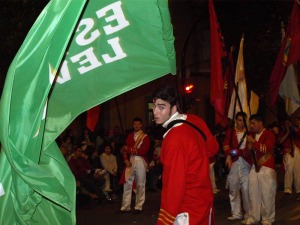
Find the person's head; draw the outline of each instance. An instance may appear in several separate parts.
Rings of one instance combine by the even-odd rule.
[[[106,144],[102,147],[104,147],[104,153],[108,155],[110,155],[112,150],[112,148],[110,144]]]
[[[82,152],[82,148],[79,146],[75,145],[73,148],[73,153],[76,158],[82,157],[83,153]]]
[[[136,118],[133,119],[133,126],[134,132],[137,132],[141,130],[143,126],[143,123],[141,118],[136,117]]]
[[[152,95],[153,103],[153,109],[154,119],[157,124],[162,124],[167,121],[170,117],[178,111],[177,105],[178,101],[177,93],[175,88],[174,87],[170,85],[166,85],[159,88],[154,91]]]
[[[244,121],[246,121],[247,117],[247,116],[245,112],[238,112],[237,114],[236,112],[235,119],[236,123],[236,127],[239,129],[244,129],[245,127]]]
[[[249,122],[250,120],[250,127],[253,132],[258,133],[262,132],[264,128],[263,121],[262,122],[262,117],[258,114],[254,114],[250,117]]]

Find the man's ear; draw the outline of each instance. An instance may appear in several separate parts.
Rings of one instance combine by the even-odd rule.
[[[177,111],[177,106],[175,105],[173,106],[172,106],[171,110],[172,114],[176,113],[178,110]]]

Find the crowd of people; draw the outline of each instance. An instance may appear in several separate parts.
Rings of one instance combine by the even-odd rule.
[[[110,202],[118,198],[123,198],[122,203],[119,213],[131,211],[130,203],[132,191],[135,193],[136,198],[135,213],[141,212],[143,204],[145,200],[145,191],[160,191],[160,180],[162,168],[160,163],[161,131],[153,133],[150,129],[146,129],[147,133],[142,132],[143,124],[141,118],[135,118],[133,122],[133,129],[127,130],[125,134],[120,133],[120,128],[116,126],[112,129],[100,133],[92,132],[87,128],[82,131],[82,135],[78,138],[73,137],[71,130],[66,130],[57,140],[58,145],[68,164],[76,180],[77,190],[77,206],[89,206],[91,202],[95,201],[100,203],[106,201]],[[136,142],[137,136],[140,139]]]
[[[132,211],[136,214],[142,213],[146,191],[155,190],[162,191],[161,207],[157,224],[171,224],[179,218],[188,217],[191,224],[213,224],[213,195],[220,191],[217,187],[215,179],[215,165],[220,169],[218,175],[226,177],[226,187],[228,191],[231,210],[228,220],[241,220],[241,224],[256,224],[260,222],[264,225],[271,225],[275,220],[275,198],[277,190],[277,174],[279,166],[284,173],[284,192],[287,196],[294,192],[300,195],[300,117],[296,119],[294,125],[289,118],[280,123],[274,123],[266,128],[262,117],[257,113],[248,118],[244,112],[236,113],[233,124],[230,128],[211,133],[204,121],[199,118],[189,114],[180,114],[177,110],[175,102],[162,99],[163,94],[159,93],[153,97],[155,122],[164,125],[158,131],[144,129],[142,120],[138,118],[133,118],[133,128],[126,134],[121,134],[118,129],[110,129],[105,135],[93,137],[88,129],[84,130],[82,138],[78,142],[74,141],[71,135],[63,135],[59,142],[62,153],[65,157],[75,178],[78,192],[77,201],[80,205],[84,199],[92,199],[96,201],[112,201],[119,196],[122,200],[118,213],[127,213]],[[196,201],[195,196],[204,196],[204,191],[207,198],[204,203],[203,198]],[[131,206],[132,193],[135,193],[135,204]],[[202,191],[199,195],[195,191]]]

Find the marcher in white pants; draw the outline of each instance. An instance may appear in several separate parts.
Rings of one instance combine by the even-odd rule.
[[[277,184],[276,174],[275,167],[274,148],[275,142],[275,136],[273,132],[265,129],[263,125],[261,115],[255,114],[250,117],[250,126],[251,130],[255,133],[253,136],[249,135],[247,136],[248,146],[249,151],[254,151],[256,165],[252,165],[249,175],[249,187],[250,209],[250,215],[245,224],[257,224],[261,220],[262,225],[271,225],[275,220],[275,199]],[[257,168],[254,167],[257,165]]]
[[[133,131],[126,139],[126,146],[124,146],[124,162],[126,167],[120,182],[124,184],[122,205],[120,211],[122,213],[131,211],[131,201],[133,182],[135,182],[136,186],[136,198],[134,210],[135,215],[142,212],[142,207],[145,200],[145,194],[146,172],[147,164],[145,159],[150,147],[150,140],[147,134],[142,131],[142,120],[139,118],[134,118],[133,122],[134,133]]]
[[[295,193],[300,193],[300,152],[299,148],[295,145],[294,146],[294,155],[292,158],[291,154],[287,153],[284,154],[283,159],[284,166],[285,170],[284,185],[284,192],[287,194],[291,194],[293,189],[292,186],[294,181],[294,185]]]
[[[275,198],[277,186],[276,173],[273,169],[266,167],[262,166],[258,173],[255,170],[254,164],[250,170],[249,177],[249,192],[251,204],[250,214],[251,214],[250,218],[246,224],[254,224],[261,220],[260,219],[262,216],[262,221],[261,221],[263,225],[271,225],[275,220]]]
[[[139,156],[131,156],[130,160],[132,164],[132,171],[128,178],[126,179],[127,181],[124,185],[123,197],[121,209],[123,211],[130,211],[132,192],[132,188],[134,180],[136,183],[136,195],[135,206],[135,210],[142,210],[142,207],[145,201],[145,192],[146,176],[146,172],[145,165],[143,161],[143,158]]]
[[[247,219],[249,215],[249,194],[248,177],[250,169],[251,158],[246,149],[246,130],[244,124],[244,119],[246,122],[246,114],[243,112],[238,112],[235,117],[235,128],[227,130],[223,144],[224,152],[227,157],[226,164],[230,170],[227,179],[227,183],[226,185],[229,190],[229,196],[231,207],[231,214],[233,214],[226,219],[230,220],[234,220]]]
[[[243,157],[239,157],[237,161],[233,162],[228,175],[227,179],[229,190],[229,195],[231,206],[232,217],[241,219],[243,218],[246,220],[249,216],[249,185],[248,180],[249,172],[251,167],[249,163],[244,160]],[[243,216],[241,202],[243,203],[243,207],[245,212]],[[229,220],[232,218],[228,218]]]

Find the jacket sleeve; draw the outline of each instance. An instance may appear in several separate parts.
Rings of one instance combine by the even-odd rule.
[[[223,149],[226,156],[228,156],[230,152],[231,148],[230,143],[231,136],[231,132],[232,132],[234,131],[230,129],[228,130],[227,131],[225,135],[225,139],[223,143]]]
[[[166,143],[168,147],[161,156],[163,160],[163,187],[161,201],[161,206],[157,222],[157,225],[172,225],[174,221],[176,216],[180,213],[180,208],[182,204],[185,191],[185,178],[187,171],[187,158],[180,146],[176,145],[176,141],[173,139],[172,143]]]

